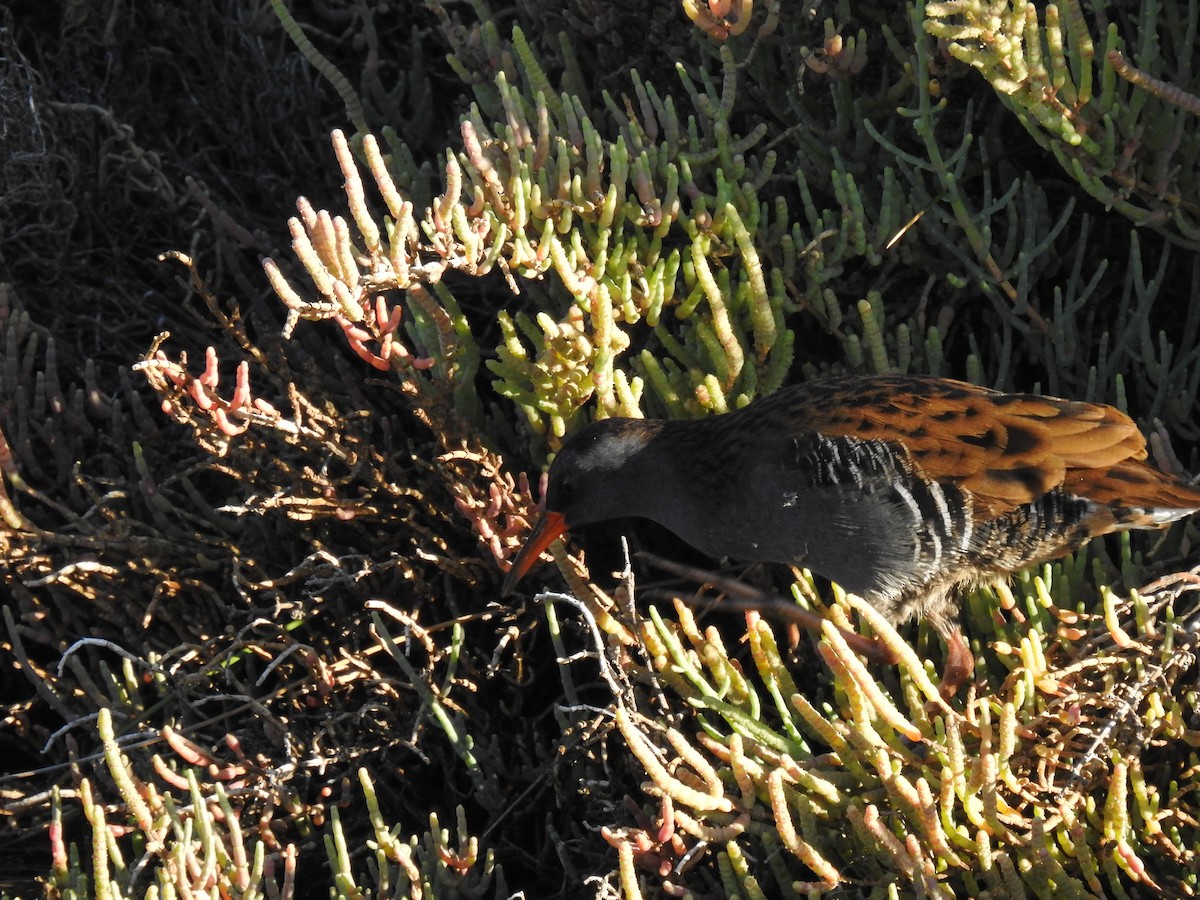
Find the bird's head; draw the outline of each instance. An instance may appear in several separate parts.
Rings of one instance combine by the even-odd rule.
[[[657,421],[622,418],[612,418],[592,423],[571,437],[559,452],[550,467],[542,515],[511,567],[502,587],[502,595],[508,595],[542,553],[559,536],[574,527],[637,514],[639,494],[652,488],[641,475],[643,452],[663,424]]]

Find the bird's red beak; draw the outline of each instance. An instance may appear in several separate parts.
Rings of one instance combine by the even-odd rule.
[[[501,590],[501,596],[508,596],[541,555],[557,537],[566,532],[567,526],[564,515],[557,512],[545,512],[534,528],[522,549],[517,556],[505,578]]]

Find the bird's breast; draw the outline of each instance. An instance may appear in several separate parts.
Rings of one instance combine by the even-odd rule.
[[[867,597],[895,596],[911,585],[925,583],[949,553],[970,541],[970,516],[961,494],[948,495],[938,486],[914,477],[904,458],[884,443],[846,439],[826,440],[814,435],[802,435],[771,446],[759,446],[752,462],[735,470],[721,485],[714,485],[698,475],[677,487],[688,495],[686,501],[670,505],[669,520],[661,523],[712,557],[800,565]]]

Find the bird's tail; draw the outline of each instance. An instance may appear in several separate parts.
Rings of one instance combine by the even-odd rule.
[[[1126,461],[1105,469],[1093,469],[1075,473],[1078,484],[1065,484],[1064,488],[1097,504],[1097,515],[1104,516],[1111,514],[1112,521],[1098,530],[1111,531],[1145,528],[1161,528],[1200,511],[1200,489],[1141,461]]]

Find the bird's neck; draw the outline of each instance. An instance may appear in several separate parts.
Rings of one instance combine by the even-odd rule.
[[[712,553],[718,549],[714,528],[721,530],[708,511],[714,495],[728,493],[739,473],[725,463],[724,435],[702,427],[706,420],[678,420],[662,422],[630,464],[638,473],[629,483],[639,487],[634,496],[625,498],[630,515],[655,521],[700,550]]]

